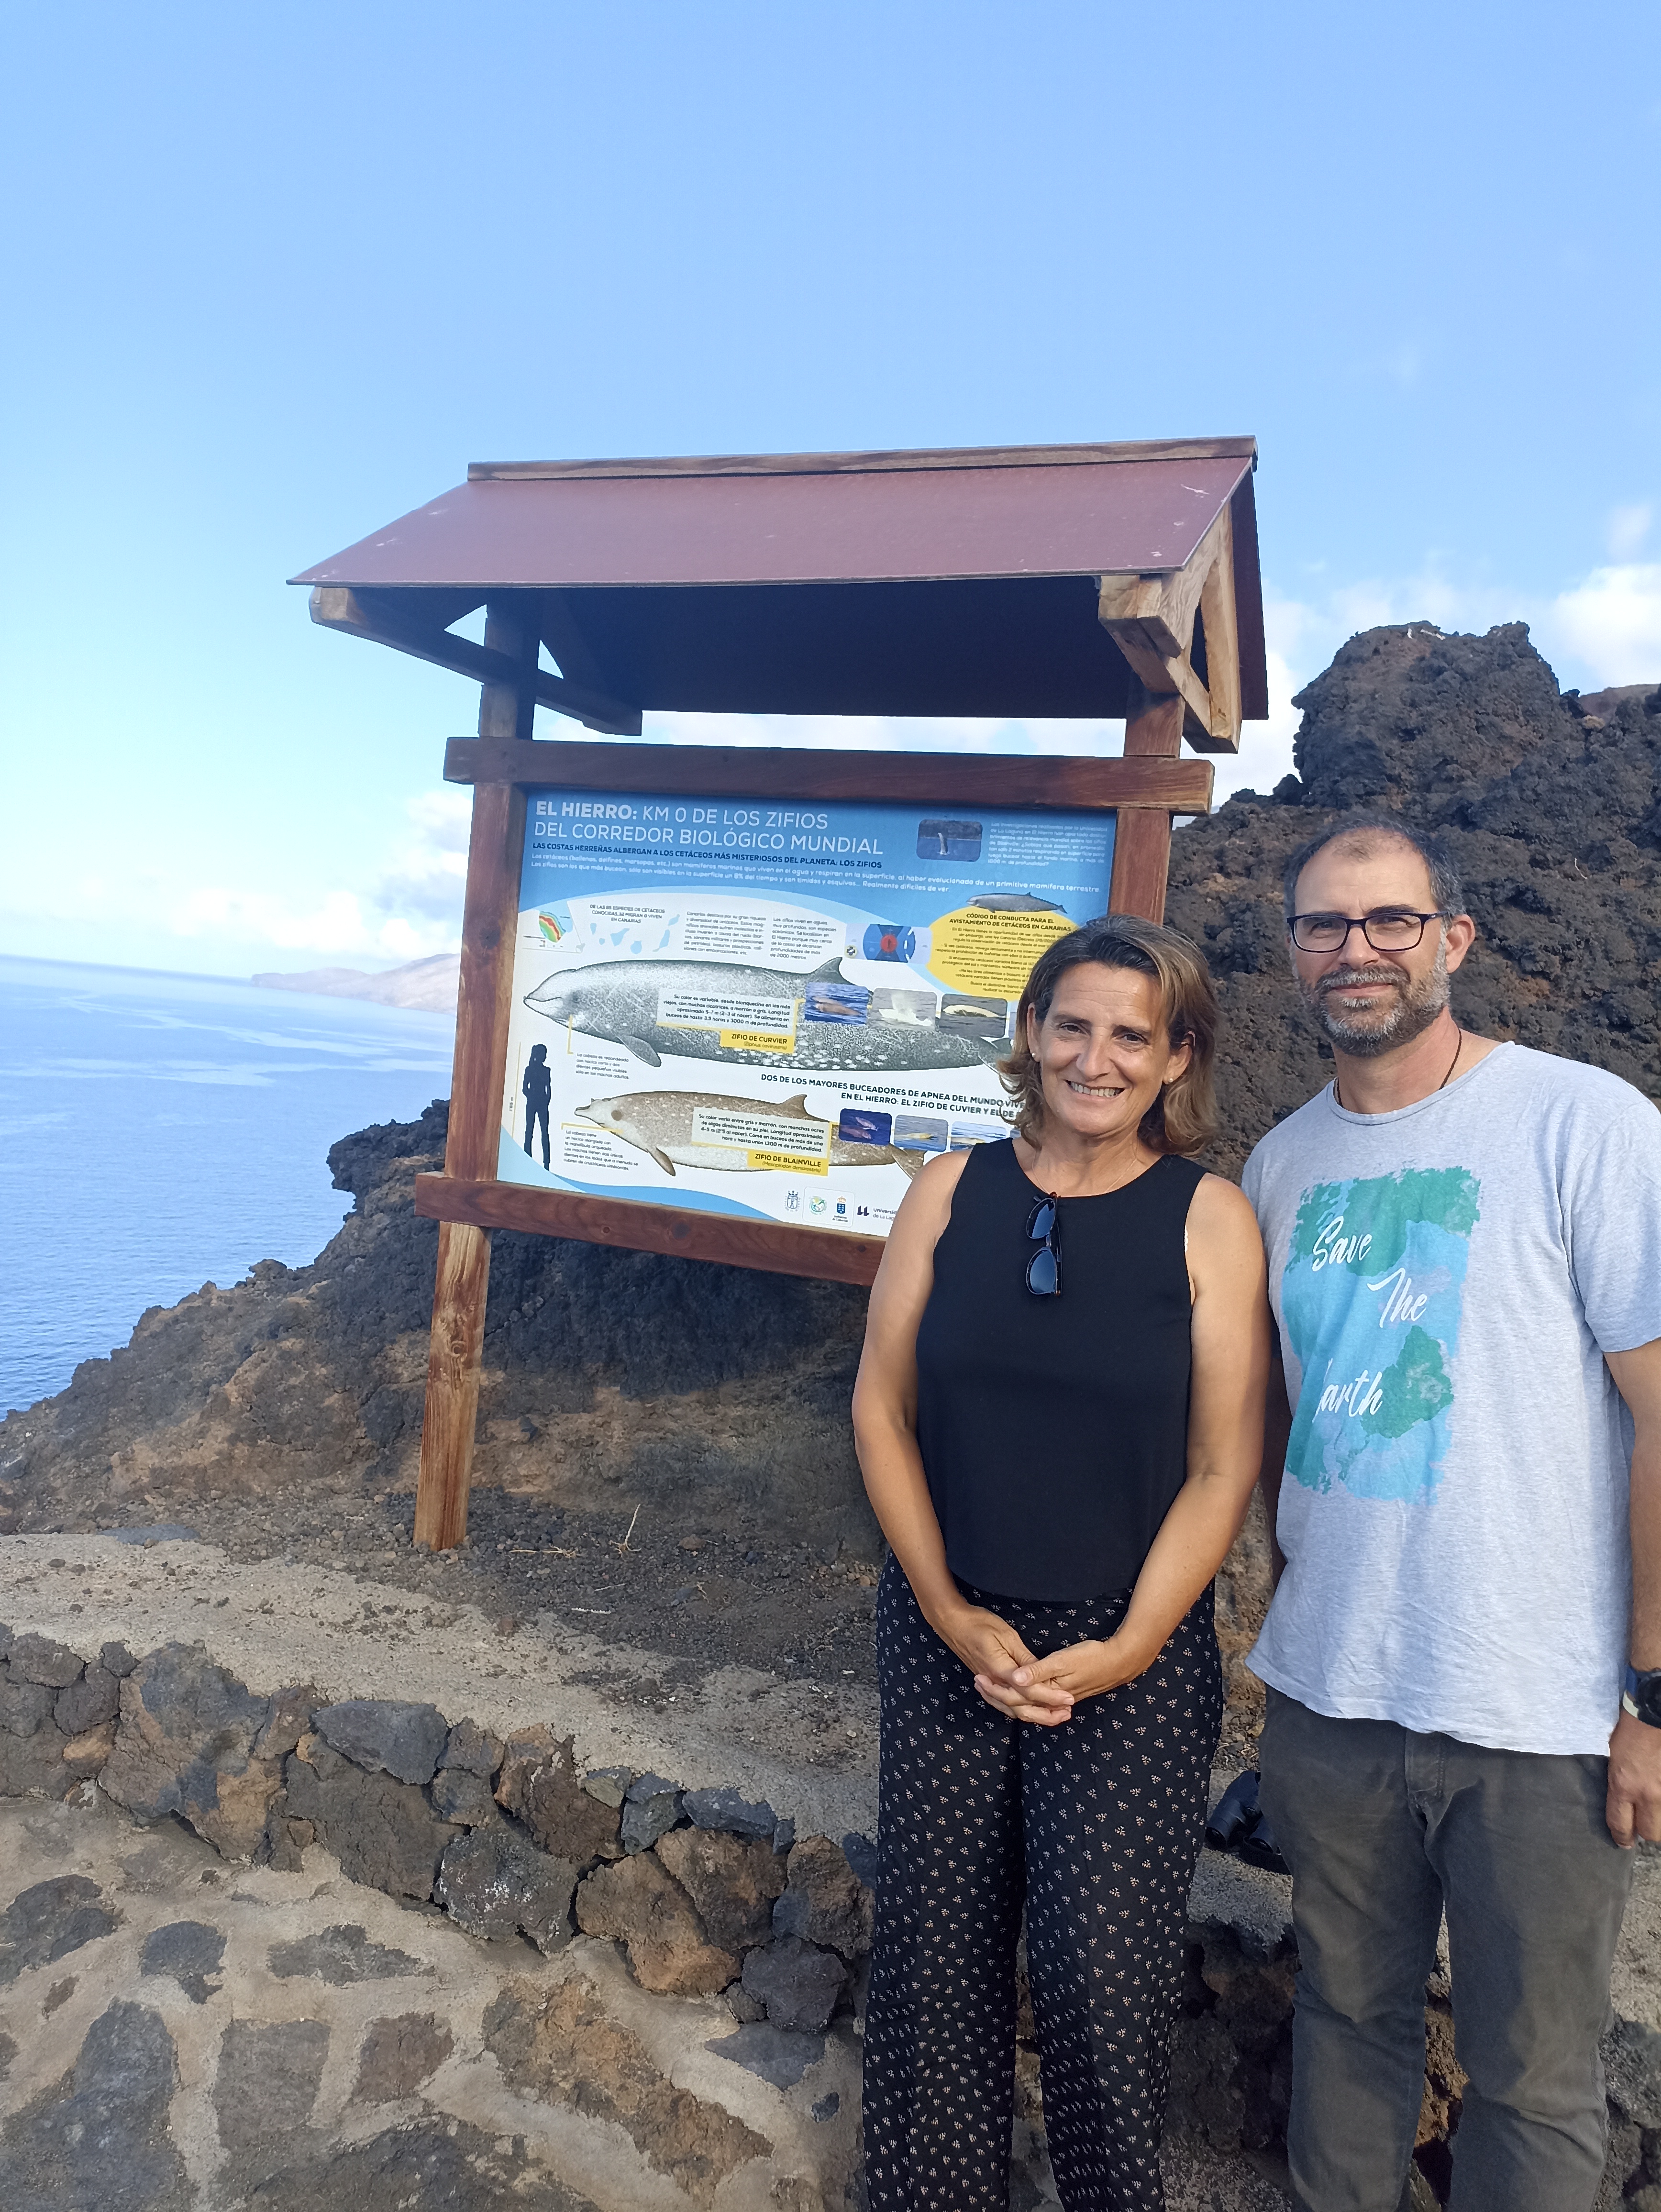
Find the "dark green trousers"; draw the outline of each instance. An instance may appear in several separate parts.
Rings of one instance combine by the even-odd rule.
[[[1607,2120],[1598,2043],[1609,2019],[1609,1978],[1634,1861],[1613,1844],[1603,1820],[1607,1760],[1491,1750],[1379,1721],[1330,1719],[1270,1688],[1261,1750],[1262,1802],[1293,1875],[1293,1913],[1299,1954],[1288,2150],[1298,2212],[1399,2212],[1423,2093],[1425,1992],[1445,1908],[1449,1925],[1457,2057],[1470,2078],[1455,2136],[1450,2212],[1591,2212],[1603,2176]]]

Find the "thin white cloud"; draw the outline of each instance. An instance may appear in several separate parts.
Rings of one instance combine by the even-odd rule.
[[[156,920],[183,940],[219,939],[271,947],[274,952],[310,954],[330,963],[392,964],[455,949],[459,941],[470,805],[465,792],[441,788],[406,801],[409,828],[368,885],[295,891],[258,885],[233,889],[214,884],[198,885],[181,897],[164,896]]]
[[[1618,562],[1628,562],[1641,551],[1654,519],[1652,507],[1646,501],[1615,507],[1609,516],[1607,532],[1607,548],[1612,561]]]
[[[1628,563],[1597,568],[1582,583],[1556,596],[1542,628],[1561,640],[1591,675],[1583,690],[1650,681],[1661,682],[1661,562]]]

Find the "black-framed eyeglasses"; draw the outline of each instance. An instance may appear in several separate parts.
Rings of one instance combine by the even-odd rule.
[[[1027,1291],[1036,1297],[1060,1296],[1061,1280],[1058,1229],[1059,1202],[1054,1194],[1036,1201],[1027,1219],[1026,1236],[1039,1243],[1039,1249],[1031,1254],[1025,1273]]]
[[[1451,919],[1447,910],[1422,913],[1402,908],[1381,909],[1360,918],[1330,913],[1302,913],[1290,917],[1289,927],[1293,943],[1300,951],[1329,953],[1344,948],[1352,930],[1360,929],[1368,945],[1378,951],[1406,951],[1418,946],[1429,921]]]

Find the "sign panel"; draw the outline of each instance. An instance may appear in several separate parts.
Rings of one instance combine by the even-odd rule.
[[[1007,1098],[995,1068],[1007,1049],[1015,1004],[1034,959],[1056,937],[1107,909],[1114,832],[1112,813],[779,800],[699,799],[637,791],[529,790],[498,1175],[511,1182],[812,1227],[885,1234],[911,1177],[931,1154],[1005,1136]]]

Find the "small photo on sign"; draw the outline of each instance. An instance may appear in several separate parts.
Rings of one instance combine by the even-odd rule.
[[[981,857],[983,831],[981,822],[940,818],[919,821],[916,849],[918,859],[941,859],[967,862],[977,862]]]
[[[810,981],[805,988],[803,1013],[808,1021],[858,1025],[866,1024],[872,993],[862,986],[847,982]]]
[[[1001,1121],[988,1119],[954,1119],[951,1124],[949,1148],[952,1151],[966,1150],[983,1143],[996,1141],[1007,1138],[1011,1133],[1010,1125]]]
[[[934,1027],[940,1001],[933,993],[879,987],[872,991],[867,1021],[891,1026],[922,1029]]]
[[[948,1149],[949,1125],[946,1117],[902,1113],[895,1115],[891,1142],[896,1149],[943,1152]]]
[[[886,1146],[892,1141],[893,1118],[889,1113],[866,1109],[843,1109],[837,1127],[837,1137],[844,1142]]]
[[[1001,998],[970,997],[948,993],[941,1002],[938,1019],[939,1028],[959,1035],[994,1040],[1005,1036],[1008,1029],[1010,1002]]]
[[[904,963],[911,960],[916,951],[916,933],[900,923],[875,922],[867,926],[863,933],[861,947],[862,957],[868,961],[890,961]]]

